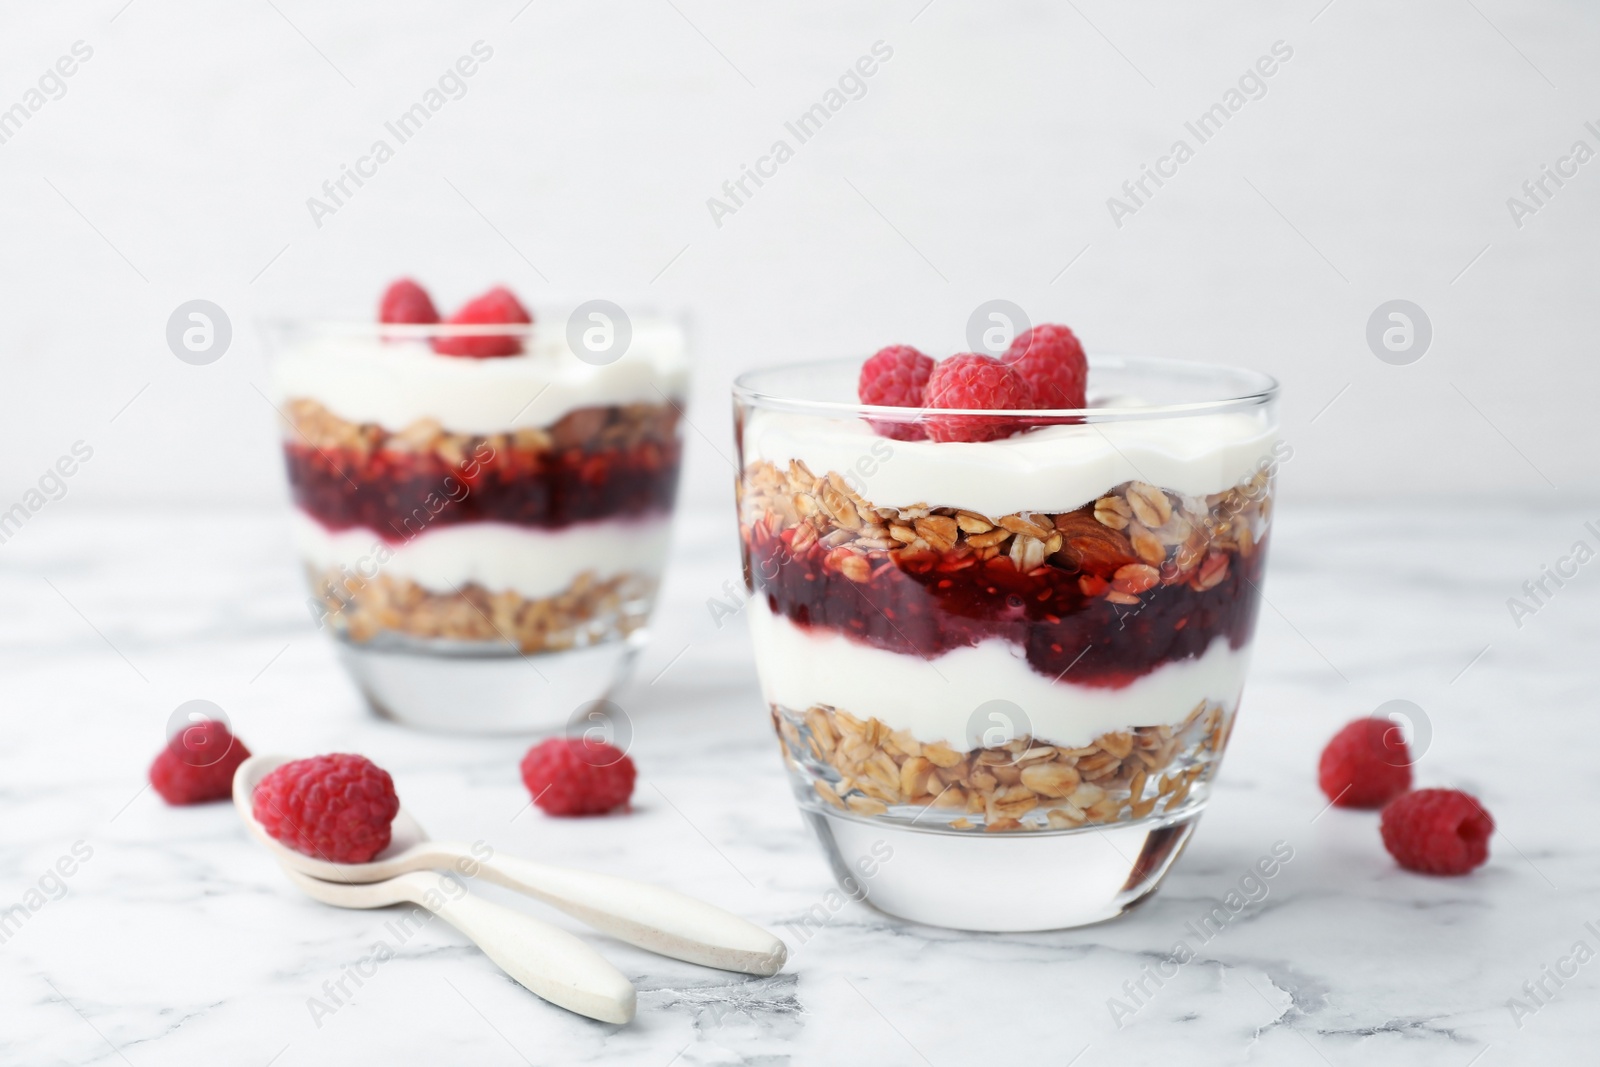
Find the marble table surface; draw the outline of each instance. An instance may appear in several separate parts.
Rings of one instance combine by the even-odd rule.
[[[1600,525],[1600,511],[1430,503],[1282,509],[1243,714],[1209,812],[1159,895],[1132,915],[1088,930],[982,936],[907,925],[852,902],[809,937],[792,927],[832,884],[788,797],[739,617],[716,622],[706,603],[738,578],[730,519],[722,512],[684,514],[653,644],[617,701],[631,715],[640,780],[633,814],[597,820],[557,821],[530,809],[515,770],[523,742],[420,735],[370,717],[308,620],[281,512],[50,511],[0,548],[4,739],[0,747],[0,910],[22,905],[0,944],[0,1062],[22,1064],[586,1063],[729,1064],[1207,1063],[1477,1065],[1590,1060],[1599,1034],[1600,856],[1593,824],[1600,782],[1581,773],[1596,750],[1581,716],[1595,713],[1600,563],[1588,563],[1516,624],[1506,601]],[[782,932],[793,954],[772,979],[731,976],[599,942],[639,988],[639,1017],[623,1028],[593,1023],[534,999],[441,922],[425,927],[372,966],[392,913],[335,911],[298,895],[225,805],[173,810],[142,784],[173,709],[194,697],[217,702],[256,751],[362,750],[393,772],[409,807],[437,837],[488,840],[496,849],[648,878],[709,898]],[[1381,849],[1374,815],[1326,809],[1313,777],[1318,750],[1337,726],[1397,697],[1422,707],[1430,730],[1419,781],[1473,790],[1499,822],[1488,865],[1467,879],[1434,879],[1400,872]],[[1188,933],[1277,841],[1294,849],[1269,891],[1203,944]],[[1158,987],[1130,988],[1183,938],[1197,957]]]

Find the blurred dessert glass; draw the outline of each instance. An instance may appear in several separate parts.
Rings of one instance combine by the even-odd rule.
[[[493,325],[284,323],[274,326],[273,401],[281,416],[295,536],[312,588],[311,615],[335,639],[341,658],[374,710],[407,724],[444,730],[477,732],[557,730],[577,708],[611,690],[641,646],[666,554],[681,458],[681,407],[688,379],[684,332],[673,319],[629,317],[617,306],[594,301],[560,324]],[[495,358],[473,358],[488,338]]]

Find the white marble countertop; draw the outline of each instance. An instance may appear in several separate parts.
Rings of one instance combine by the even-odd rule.
[[[686,515],[653,646],[618,701],[633,717],[640,782],[632,815],[566,822],[530,811],[515,768],[523,743],[422,736],[369,717],[305,614],[283,514],[47,512],[0,549],[0,656],[5,730],[0,752],[0,909],[23,903],[26,915],[0,946],[0,1061],[21,1064],[517,1063],[754,1064],[1183,1063],[1486,1065],[1589,1060],[1599,1032],[1600,963],[1568,961],[1578,941],[1600,951],[1600,854],[1591,821],[1600,786],[1586,775],[1600,619],[1600,564],[1588,564],[1518,630],[1505,601],[1581,538],[1600,511],[1389,504],[1282,513],[1244,712],[1210,809],[1161,893],[1134,914],[1094,928],[1043,935],[973,935],[905,925],[853,903],[806,941],[787,930],[832,884],[791,804],[738,619],[715,628],[705,602],[737,577],[731,517]],[[639,1018],[624,1029],[590,1022],[536,1000],[442,923],[421,930],[324,1019],[307,1005],[386,937],[387,912],[340,912],[300,897],[223,804],[172,810],[142,785],[172,709],[197,696],[220,704],[255,751],[362,750],[394,773],[407,805],[436,836],[489,840],[497,849],[645,877],[709,898],[784,933],[792,961],[770,980],[731,976],[601,942],[639,989]],[[1474,790],[1499,822],[1488,865],[1467,879],[1433,879],[1400,872],[1381,848],[1374,815],[1325,810],[1313,776],[1319,747],[1338,725],[1398,696],[1420,704],[1433,727],[1418,779]],[[1275,841],[1295,849],[1264,900],[1243,912],[1118,1027],[1107,1003],[1173,947]],[[70,878],[47,875],[77,845]]]

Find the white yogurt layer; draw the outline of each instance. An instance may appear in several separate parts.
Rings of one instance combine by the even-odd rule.
[[[879,436],[862,418],[828,418],[767,410],[752,410],[743,433],[745,463],[764,459],[781,467],[798,457],[815,473],[839,472],[857,493],[877,506],[954,506],[995,517],[1027,510],[1057,512],[1073,510],[1125,481],[1139,480],[1185,495],[1219,493],[1253,476],[1263,460],[1270,459],[1279,434],[1275,416],[1260,408],[1254,411],[1047,427],[989,443],[898,441]]]
[[[772,613],[759,593],[748,607],[759,675],[767,702],[802,711],[816,704],[831,705],[861,718],[873,717],[924,742],[945,741],[961,751],[982,746],[979,734],[997,724],[985,719],[975,722],[973,713],[987,702],[1005,699],[1023,710],[1029,725],[1016,728],[1049,743],[1081,747],[1106,732],[1140,726],[1180,724],[1203,699],[1234,708],[1242,691],[1250,649],[1233,650],[1220,635],[1200,658],[1167,663],[1124,687],[1115,689],[1056,682],[1033,669],[1016,646],[995,638],[930,659],[875,648],[822,628],[808,630]]]
[[[684,332],[673,322],[657,320],[634,321],[631,343],[619,360],[597,367],[574,356],[560,326],[537,326],[520,356],[480,359],[436,355],[424,341],[385,341],[375,336],[319,336],[281,354],[273,364],[273,385],[279,402],[293,398],[313,398],[345,421],[376,424],[396,432],[422,419],[436,419],[448,432],[485,434],[548,426],[571,410],[593,406],[664,402],[681,397],[687,384],[688,368]]]
[[[360,528],[333,532],[296,508],[292,519],[296,543],[305,561],[319,570],[343,566],[369,580],[378,573],[414,582],[434,593],[449,593],[470,582],[494,592],[511,590],[527,598],[545,598],[567,589],[586,570],[602,580],[625,572],[659,576],[669,545],[670,519],[601,521],[551,530],[488,522],[436,526],[399,545],[382,541],[374,531]],[[379,560],[384,548],[392,554],[386,561]]]

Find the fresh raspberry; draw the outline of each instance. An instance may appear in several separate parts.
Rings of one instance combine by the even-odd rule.
[[[381,299],[379,322],[392,324],[431,324],[440,322],[440,316],[426,290],[408,277],[391,283]]]
[[[1041,325],[1018,335],[1001,359],[1018,372],[1029,385],[1037,406],[1044,408],[1086,408],[1087,361],[1081,344],[1069,328],[1063,325]]]
[[[898,345],[883,348],[863,364],[859,377],[858,396],[861,403],[869,405],[920,408],[924,406],[925,388],[935,365],[932,359],[911,346]],[[879,434],[899,440],[920,440],[926,436],[923,426],[916,423],[881,419],[868,421]]]
[[[613,745],[587,739],[550,738],[530,748],[520,764],[522,778],[538,806],[548,814],[561,816],[605,814],[627,803],[634,787],[636,771],[631,759]]]
[[[390,775],[363,756],[348,754],[331,754],[289,762],[273,770],[258,783],[253,796],[253,815],[272,837],[292,849],[315,858],[338,863],[364,863],[386,849],[391,839],[391,824],[400,806]]]
[[[230,796],[234,770],[251,755],[245,744],[233,737],[224,722],[205,720],[190,725],[174,735],[152,763],[149,770],[149,780],[159,795],[170,805],[184,805],[226,799]]]
[[[528,324],[533,321],[532,316],[506,287],[496,287],[465,304],[446,322],[450,325]],[[517,355],[523,351],[521,337],[514,335],[477,335],[471,336],[437,337],[433,342],[433,349],[440,354],[473,358],[488,358]]]
[[[1493,819],[1472,796],[1456,790],[1424,789],[1398,796],[1384,807],[1381,818],[1381,832],[1385,847],[1403,868],[1423,873],[1445,875],[1464,874],[1483,864],[1488,857],[1488,841],[1494,830]]]
[[[926,403],[931,408],[1018,410],[1032,407],[1032,398],[1027,384],[1017,372],[999,360],[984,354],[966,353],[946,358],[935,365],[926,386]],[[927,418],[927,436],[935,442],[968,441],[990,441],[1008,435],[1021,427],[1017,419],[974,416],[937,415]]]
[[[1319,763],[1319,786],[1336,806],[1354,808],[1378,808],[1410,788],[1412,777],[1409,750],[1398,726],[1387,719],[1366,718],[1351,722],[1338,732],[1322,752]]]

